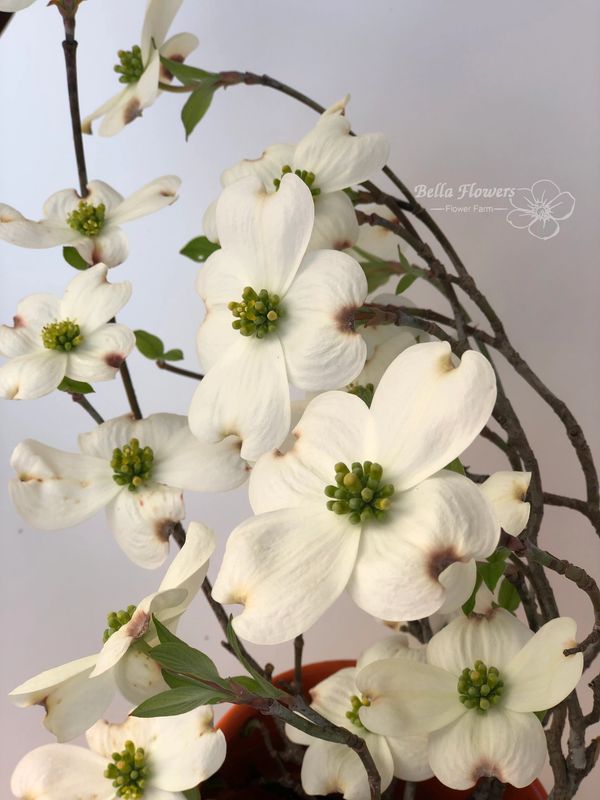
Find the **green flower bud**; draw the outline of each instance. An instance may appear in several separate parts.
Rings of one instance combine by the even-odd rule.
[[[496,705],[500,702],[503,688],[503,682],[499,677],[499,671],[494,667],[488,668],[483,661],[477,660],[472,669],[464,668],[458,678],[457,688],[460,702],[468,709],[475,709],[480,713],[486,713],[491,707]]]
[[[68,215],[66,222],[73,229],[83,235],[90,237],[97,236],[105,225],[105,217],[106,207],[102,203],[97,206],[91,204],[84,200],[80,200],[77,208]]]
[[[79,325],[74,321],[68,318],[67,319],[47,324],[41,331],[42,342],[45,348],[67,353],[76,349],[83,341]]]
[[[349,521],[353,524],[364,523],[374,519],[380,521],[385,519],[392,504],[391,498],[395,492],[392,484],[381,484],[383,469],[379,464],[368,461],[363,462],[353,462],[350,468],[342,462],[337,463],[334,468],[337,487],[332,484],[325,486],[324,491],[327,497],[335,498],[337,502],[327,502],[327,508],[338,514],[349,514]]]
[[[319,195],[321,190],[318,188],[313,187],[315,179],[315,174],[306,170],[295,169],[294,173],[310,188],[311,194],[315,197]],[[289,165],[284,165],[281,170],[281,178],[275,178],[273,182],[277,192],[281,184],[281,181],[284,175],[292,173],[292,167]]]
[[[152,448],[148,447],[141,448],[138,440],[134,438],[128,444],[114,450],[111,461],[111,466],[113,470],[113,480],[120,486],[128,485],[129,491],[135,491],[150,479],[152,475],[154,457]]]
[[[119,50],[117,54],[119,58],[119,63],[114,66],[114,70],[119,76],[119,82],[127,84],[138,82],[144,72],[144,68],[141,49],[138,45],[134,45],[131,50]]]

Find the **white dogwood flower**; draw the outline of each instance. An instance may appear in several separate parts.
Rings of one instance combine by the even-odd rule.
[[[48,744],[30,751],[17,765],[11,779],[11,792],[21,800],[76,800],[142,800],[185,800],[184,791],[193,788],[216,772],[225,760],[226,744],[223,732],[213,728],[213,709],[209,706],[201,706],[182,715],[147,719],[131,717],[119,725],[101,721],[85,733],[89,749],[67,744]]]
[[[172,630],[198,591],[207,573],[209,559],[215,547],[214,533],[199,523],[191,522],[187,531],[186,542],[171,564],[157,591],[126,609],[108,614],[108,627],[104,632],[104,644],[99,653],[79,659],[41,673],[14,689],[10,694],[11,699],[22,708],[41,704],[46,710],[44,725],[61,741],[69,741],[82,733],[97,721],[105,711],[118,689],[130,703],[136,704],[168,688],[162,677],[160,667],[146,653],[143,646],[156,643],[152,614]]]
[[[531,479],[531,472],[505,471],[500,471],[491,475],[481,484],[480,488],[492,505],[502,528],[511,535],[517,536],[524,530],[529,520],[530,508],[530,503],[525,500]]]
[[[7,12],[16,12],[24,9],[32,5],[35,0],[0,0],[0,11]]]
[[[267,148],[258,159],[242,161],[225,171],[221,177],[222,186],[226,187],[249,175],[258,176],[266,192],[276,192],[283,175],[291,172],[299,176],[309,187],[314,199],[315,214],[314,227],[309,245],[310,250],[331,248],[342,250],[354,244],[358,238],[359,228],[351,200],[343,190],[368,179],[385,164],[389,154],[389,143],[383,134],[377,133],[355,136],[350,136],[350,124],[344,112],[350,96],[346,96],[323,113],[312,130],[295,145],[278,144]],[[212,203],[205,214],[203,224],[206,237],[218,243],[222,235],[216,216],[216,203]]]
[[[201,362],[208,372],[196,390],[189,413],[190,428],[201,440],[216,441],[233,433],[242,440],[241,457],[252,461],[284,440],[290,428],[290,398],[288,382],[306,391],[339,387],[355,378],[363,366],[367,349],[363,338],[354,330],[353,313],[363,303],[367,290],[363,269],[348,255],[331,250],[306,253],[315,213],[310,191],[302,180],[294,175],[285,175],[277,193],[267,194],[256,176],[239,180],[224,190],[218,202],[217,215],[222,247],[208,259],[198,275],[198,290],[206,306],[206,316],[198,332],[198,348]]]
[[[75,189],[66,189],[53,194],[44,204],[44,219],[40,221],[29,220],[11,206],[0,203],[0,239],[22,247],[37,249],[65,245],[73,246],[88,264],[104,263],[108,267],[116,266],[124,261],[128,254],[127,238],[119,226],[124,223],[155,212],[175,202],[181,179],[174,176],[164,176],[153,181],[126,198],[102,181],[91,181],[88,185],[88,194],[82,198]]]
[[[18,304],[13,326],[0,325],[0,353],[11,360],[0,367],[0,397],[12,399],[31,399],[40,397],[56,389],[64,377],[77,381],[92,382],[112,379],[136,343],[133,332],[125,326],[109,322],[127,302],[131,293],[131,283],[110,284],[107,280],[107,267],[101,263],[78,274],[68,285],[62,299],[50,294],[32,294]]]
[[[360,721],[371,730],[390,736],[410,730],[429,734],[428,757],[433,772],[442,783],[454,789],[468,789],[481,777],[492,776],[518,787],[529,785],[540,773],[546,756],[546,740],[542,726],[535,713],[552,708],[573,690],[582,676],[583,654],[564,656],[563,651],[575,644],[576,622],[569,618],[559,618],[546,623],[535,635],[507,611],[497,608],[487,614],[457,618],[431,639],[426,649],[427,663],[408,662],[401,659],[383,660],[366,666],[357,676],[357,687],[370,702],[359,710]]]
[[[100,117],[104,117],[98,131],[101,136],[111,136],[117,134],[128,124],[143,114],[143,110],[153,104],[160,93],[159,82],[168,83],[172,80],[172,75],[161,63],[161,57],[181,63],[198,45],[197,37],[189,33],[182,33],[165,40],[166,35],[183,0],[148,0],[147,8],[142,30],[140,43],[129,50],[119,50],[119,63],[114,67],[119,76],[119,81],[126,86],[82,121],[83,133],[92,133],[92,122]]]
[[[105,507],[109,526],[122,550],[134,563],[146,568],[154,568],[163,563],[168,554],[170,537],[176,524],[185,517],[183,491],[223,491],[241,484],[247,478],[247,466],[239,456],[239,444],[232,436],[216,445],[198,442],[189,430],[185,416],[159,413],[137,421],[126,415],[103,423],[91,432],[79,435],[78,442],[81,453],[75,454],[54,449],[34,440],[25,440],[14,449],[11,462],[17,477],[10,481],[9,490],[14,504],[27,523],[44,530],[58,530],[78,524]]]
[[[468,597],[475,583],[476,561],[493,553],[499,537],[499,527],[490,505],[476,485],[463,476],[444,468],[473,441],[491,414],[496,395],[495,378],[489,362],[477,352],[467,351],[460,362],[453,358],[448,343],[433,342],[414,345],[398,356],[387,370],[375,392],[370,410],[360,398],[345,392],[327,392],[313,399],[294,431],[296,443],[287,453],[266,453],[254,467],[250,483],[250,501],[257,516],[243,522],[231,534],[213,593],[220,602],[245,604],[244,610],[233,622],[239,636],[263,644],[283,642],[307,630],[347,587],[356,604],[380,619],[416,619],[460,606]]]
[[[364,739],[376,765],[381,778],[381,789],[385,790],[394,776],[404,780],[421,781],[433,776],[427,760],[427,736],[421,733],[402,734],[397,737],[381,736],[370,731],[360,722],[359,711],[365,700],[357,689],[355,679],[358,672],[368,664],[383,658],[421,659],[421,650],[409,648],[408,637],[400,635],[388,637],[362,653],[355,667],[344,668],[310,689],[311,707],[331,722]],[[371,796],[365,769],[357,754],[346,746],[313,737],[287,724],[285,733],[293,742],[309,746],[303,758],[301,777],[303,789],[308,795],[322,795],[340,792],[346,800],[368,800]]]

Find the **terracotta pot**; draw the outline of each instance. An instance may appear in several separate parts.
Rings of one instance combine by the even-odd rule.
[[[263,735],[256,728],[242,734],[248,723],[258,717],[276,742],[278,735],[271,719],[259,716],[252,707],[234,706],[222,718],[217,725],[225,734],[228,749],[226,761],[218,774],[219,779],[207,797],[223,800],[234,798],[246,800],[270,800],[287,796],[285,790],[266,787],[251,787],[257,777],[277,779],[277,770],[265,747]],[[302,670],[303,686],[305,692],[340,669],[354,666],[355,662],[350,660],[332,660],[305,665]],[[449,789],[434,778],[417,784],[416,800],[463,800],[470,796],[474,790],[457,791]],[[504,794],[504,800],[547,800],[547,794],[540,782],[536,780],[530,785],[519,790],[509,785]],[[293,682],[293,669],[274,677],[274,682]],[[400,783],[397,795],[398,800],[402,800],[403,787]],[[225,785],[227,789],[217,787]]]

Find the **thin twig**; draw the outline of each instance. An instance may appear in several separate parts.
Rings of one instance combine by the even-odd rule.
[[[294,690],[296,694],[301,694],[303,690],[302,683],[302,660],[304,644],[304,639],[302,633],[294,639]]]
[[[135,390],[128,367],[127,363],[125,360],[120,367],[120,373],[132,414],[136,420],[141,420],[143,417],[137,398]]]
[[[160,359],[155,362],[157,367],[160,369],[200,381],[204,378],[204,375],[199,373],[175,366],[168,362]]]
[[[73,138],[81,197],[86,197],[88,193],[88,182],[81,123],[78,88],[77,61],[76,57],[78,44],[75,38],[75,11],[71,15],[63,12],[63,18],[65,34],[63,45],[67,77],[67,82],[69,103]]]
[[[94,407],[84,394],[76,393],[71,393],[72,400],[83,408],[92,418],[98,425],[104,423],[104,419]]]

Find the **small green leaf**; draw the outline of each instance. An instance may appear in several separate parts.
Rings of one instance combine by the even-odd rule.
[[[75,247],[69,246],[64,246],[62,250],[64,260],[71,266],[78,270],[85,270],[91,266],[79,253]]]
[[[198,263],[203,263],[213,253],[220,249],[220,245],[211,241],[205,236],[200,236],[191,240],[180,250],[180,254],[185,256]]]
[[[416,280],[418,276],[406,274],[401,278],[396,287],[395,294],[397,295],[401,294],[409,288]]]
[[[457,457],[444,468],[465,476],[465,470],[459,458]]]
[[[505,567],[505,563],[502,561],[496,561],[492,562],[486,562],[478,564],[478,573],[487,587],[493,593],[498,583],[498,582],[504,573]]]
[[[183,84],[186,85],[203,81],[210,79],[216,82],[218,79],[218,74],[209,72],[180,62],[170,60],[161,56],[160,61],[166,69]]]
[[[463,613],[468,616],[473,610],[475,606],[477,593],[480,587],[482,580],[481,576],[478,573],[476,581],[475,586],[471,595],[467,601],[463,604],[462,609]]]
[[[172,349],[162,354],[162,360],[167,361],[178,361],[184,359],[183,351],[180,349]]]
[[[230,695],[217,692],[213,689],[197,686],[186,686],[168,690],[146,700],[131,712],[133,716],[146,718],[178,715],[183,714],[200,706],[219,703],[228,699]]]
[[[199,685],[198,681],[179,675],[172,673],[165,669],[161,670],[163,678],[169,687],[173,689],[177,688],[195,686]]]
[[[183,791],[182,793],[187,800],[200,800],[200,795],[198,787],[196,787]]]
[[[241,686],[245,689],[255,694],[262,695],[263,693],[262,688],[259,682],[253,678],[246,675],[236,676],[229,678],[229,682],[237,684]]]
[[[158,619],[154,614],[152,618],[155,626],[156,632],[160,643],[164,644],[172,642],[180,642],[184,645],[183,640],[180,639],[174,634],[162,623]]]
[[[198,679],[217,683],[221,681],[217,668],[210,658],[200,651],[193,648],[181,641],[161,644],[153,648],[150,654],[153,660],[165,668],[173,672],[186,674]]]
[[[83,394],[94,393],[95,389],[90,384],[73,380],[65,376],[57,387],[58,390],[74,394]]]
[[[134,330],[134,332],[136,339],[136,345],[141,354],[152,360],[156,360],[162,358],[164,353],[164,344],[160,338],[143,330]]]
[[[506,561],[511,552],[509,548],[500,546],[497,550],[489,556],[488,555],[487,562],[502,561]]]
[[[371,293],[381,286],[385,284],[393,273],[389,266],[386,262],[360,262],[360,264],[367,280],[368,293]]]
[[[213,80],[208,80],[204,83],[199,84],[197,89],[192,92],[183,107],[181,112],[181,116],[187,139],[209,109],[213,98],[214,93],[218,87]]]
[[[519,607],[521,601],[518,593],[514,586],[505,577],[500,585],[500,588],[498,594],[498,602],[501,607],[512,613]]]

